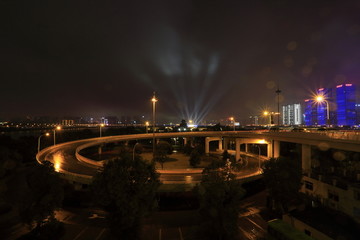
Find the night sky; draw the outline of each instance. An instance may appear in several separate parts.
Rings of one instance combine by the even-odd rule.
[[[143,115],[150,117],[152,92],[156,91],[158,99],[157,112],[160,120],[178,122],[182,119],[219,119],[233,116],[242,122],[252,115],[259,115],[262,109],[277,110],[275,89],[279,86],[282,91],[281,104],[300,103],[319,87],[333,87],[337,84],[348,82],[360,85],[360,1],[284,1],[213,1],[209,0],[195,1],[153,1],[149,0],[139,1],[51,0],[46,1],[30,0],[0,0],[0,79],[0,121],[19,116],[78,116]]]

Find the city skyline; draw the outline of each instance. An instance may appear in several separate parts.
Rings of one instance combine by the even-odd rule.
[[[1,38],[2,85],[0,93],[0,120],[23,116],[92,116],[151,115],[151,97],[154,90],[159,100],[157,104],[157,116],[159,120],[176,122],[182,119],[218,119],[235,115],[241,121],[259,113],[266,108],[277,110],[277,87],[281,90],[281,105],[299,102],[311,95],[312,89],[325,88],[349,82],[359,85],[360,73],[357,66],[360,59],[360,27],[358,19],[359,4],[355,1],[342,2],[338,1],[295,2],[278,1],[253,3],[204,1],[183,1],[171,4],[164,1],[153,3],[113,3],[97,5],[88,1],[66,2],[62,4],[18,1],[1,3],[2,15],[7,20],[0,23],[5,35]]]

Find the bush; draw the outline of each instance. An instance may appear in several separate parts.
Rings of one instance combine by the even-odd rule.
[[[46,240],[50,239],[54,240],[61,239],[65,234],[65,228],[64,223],[60,222],[55,219],[50,220],[50,221],[43,224],[38,227],[35,228],[27,234],[19,238],[19,240],[35,240],[33,239],[42,240]]]

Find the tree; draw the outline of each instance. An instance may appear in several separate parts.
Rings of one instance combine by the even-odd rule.
[[[222,158],[225,162],[227,159],[230,159],[230,155],[226,149],[222,154]]]
[[[190,142],[187,142],[184,147],[183,150],[184,154],[189,155],[190,155],[194,148],[192,147]]]
[[[186,131],[188,126],[187,127],[187,123],[186,120],[182,119],[184,120],[181,120],[181,122],[179,126],[180,131]]]
[[[222,169],[214,169],[206,168],[203,173],[203,179],[201,183],[197,188],[197,191],[200,205],[199,212],[202,219],[201,224],[202,234],[205,235],[206,239],[219,239],[223,240],[228,239],[238,239],[238,217],[240,210],[240,202],[245,194],[245,190],[241,187],[241,183],[235,179],[235,175],[231,174],[226,168]]]
[[[189,162],[192,167],[195,167],[200,164],[201,160],[201,156],[199,152],[198,153],[197,149],[194,149],[191,153],[190,155]]]
[[[123,239],[138,239],[139,230],[143,217],[147,215],[156,208],[157,204],[155,197],[156,191],[160,184],[159,179],[159,175],[156,173],[154,164],[143,161],[138,155],[133,162],[132,154],[123,153],[118,159],[112,160],[104,165],[104,170],[95,176],[91,188],[96,202],[109,212],[108,219],[109,226],[114,236]]]
[[[20,216],[22,221],[32,227],[35,223],[36,227],[36,230],[44,226],[49,222],[56,222],[54,211],[61,207],[63,199],[63,183],[59,175],[55,171],[52,163],[46,161],[41,165],[36,165],[26,177],[26,181],[28,189],[24,192],[23,200],[20,205]]]
[[[274,200],[275,208],[280,210],[282,214],[283,213],[287,212],[287,209],[290,203],[293,203],[293,201],[298,199],[299,195],[299,190],[301,186],[302,173],[301,164],[300,162],[289,158],[280,157],[278,158],[272,158],[268,161],[264,162],[263,169],[263,174],[265,183],[266,183],[270,198]]]
[[[168,155],[172,154],[173,149],[170,143],[163,141],[162,141],[157,144],[156,149],[154,156],[154,161],[158,162],[162,165],[161,166],[163,170],[163,165],[168,159]]]

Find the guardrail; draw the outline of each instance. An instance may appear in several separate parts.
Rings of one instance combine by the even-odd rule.
[[[93,143],[89,143],[80,146],[76,148],[75,153],[76,158],[80,161],[83,162],[88,163],[86,164],[94,165],[99,167],[103,167],[105,162],[106,162],[105,160],[97,161],[87,158],[81,155],[79,152],[84,149],[95,145]]]

